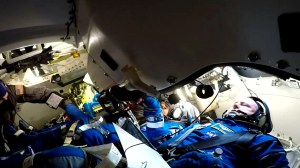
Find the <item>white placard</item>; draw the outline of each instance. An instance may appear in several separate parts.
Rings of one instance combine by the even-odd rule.
[[[131,135],[117,125],[113,124],[121,142],[122,146],[125,151],[125,153],[127,160],[127,164],[128,168],[143,168],[147,167],[160,168],[170,168],[166,161],[162,158],[160,154],[145,144],[142,143],[142,142]]]
[[[59,105],[63,99],[64,98],[54,93],[51,93],[51,94],[48,99],[47,98],[46,104],[51,107],[56,109],[56,107],[57,109]]]

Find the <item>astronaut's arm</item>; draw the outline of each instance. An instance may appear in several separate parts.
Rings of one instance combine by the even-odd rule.
[[[274,167],[282,167],[280,168],[288,167],[288,161],[286,155],[286,153],[281,144],[278,140],[273,140],[271,141],[267,141],[258,145],[257,145],[250,147],[250,151],[252,151],[250,158],[250,162],[255,163],[255,167],[261,168]]]
[[[146,136],[154,146],[156,146],[163,142],[159,141],[161,140],[156,140],[168,134],[170,134],[170,132],[164,125],[164,121],[161,107],[159,102],[156,98],[149,96],[144,96],[143,100],[145,108],[144,109],[144,115],[147,121],[146,122]]]
[[[25,87],[24,85],[24,91],[22,95],[21,99],[18,99],[18,102],[23,102],[40,103],[45,103],[49,97],[51,93],[54,93],[55,91],[51,89],[44,87]]]

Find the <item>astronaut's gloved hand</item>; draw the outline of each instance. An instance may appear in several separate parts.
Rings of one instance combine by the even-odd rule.
[[[71,104],[66,105],[65,110],[70,119],[75,120],[73,121],[79,120],[79,125],[89,124],[87,123],[89,123],[89,119],[90,117],[86,114],[82,112],[82,111],[78,109],[78,107],[71,103]]]
[[[68,104],[72,104],[73,102],[69,99],[65,99],[60,103],[59,107],[62,107],[60,108],[65,109]]]
[[[162,143],[161,141],[163,137],[170,133],[170,131],[166,128],[164,126],[164,119],[161,107],[159,102],[156,98],[148,96],[144,96],[143,100],[144,112],[144,116],[146,119],[146,135],[150,141],[155,146],[157,146]]]
[[[62,107],[60,108],[65,109],[68,104],[72,104],[72,103],[76,105],[77,104],[73,101],[74,99],[72,98],[74,98],[73,94],[69,93],[65,93],[60,96],[63,97],[63,101],[60,103],[59,107]]]

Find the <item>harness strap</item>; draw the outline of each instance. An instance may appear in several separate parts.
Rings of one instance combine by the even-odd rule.
[[[69,129],[64,142],[63,146],[65,146],[70,145],[73,139],[74,134],[76,129],[77,123],[78,125],[78,120],[74,122]]]
[[[225,144],[230,143],[235,141],[247,132],[237,132],[239,133],[228,134],[224,134],[214,137],[194,143],[190,145],[185,146],[181,148],[178,148],[177,151],[183,152],[187,152],[191,151],[204,149],[206,148],[210,148],[216,146]]]
[[[8,152],[10,151],[10,149],[7,143],[8,143],[8,142],[5,137],[4,134],[4,125],[1,125],[1,136],[3,140],[4,144],[3,143],[5,151]]]
[[[228,144],[229,143],[237,141],[235,145],[239,148],[245,151],[246,151],[247,148],[249,144],[257,134],[256,132],[248,131],[245,132],[241,132],[230,134],[224,134],[208,139],[197,142],[190,145],[185,146],[176,150],[176,152],[187,152],[197,150],[205,149],[213,147],[220,145]]]
[[[259,134],[261,133],[261,132],[253,130],[251,130],[249,131],[238,139],[234,145],[234,147],[236,150],[240,150],[242,153],[246,153],[247,150],[251,141]]]
[[[35,154],[32,155],[24,159],[23,163],[23,167],[21,168],[30,168],[32,165],[33,167],[33,165]]]
[[[175,139],[174,141],[169,144],[168,143],[168,147],[175,147],[179,145],[183,140],[195,130],[198,129],[202,129],[210,125],[211,124],[203,124],[201,125],[195,125],[187,131],[182,134]]]
[[[20,130],[16,131],[14,135],[17,137],[26,132],[22,131],[24,130],[18,129]]]

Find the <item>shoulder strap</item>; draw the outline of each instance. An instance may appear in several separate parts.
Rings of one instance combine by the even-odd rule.
[[[5,152],[9,152],[10,150],[10,149],[7,143],[8,143],[4,135],[4,128],[3,130],[4,126],[2,123],[1,127],[1,131],[0,129],[1,133],[1,138],[3,141],[4,148]]]
[[[246,153],[248,148],[249,148],[249,145],[255,137],[259,134],[261,133],[257,131],[248,131],[248,132],[239,138],[234,145],[235,150],[237,150],[243,153],[244,154]]]
[[[190,145],[185,146],[181,148],[178,148],[177,151],[183,152],[187,152],[191,151],[204,149],[209,148],[220,145],[222,145],[234,142],[236,141],[235,147],[236,145],[238,149],[246,150],[248,146],[248,145],[257,134],[258,133],[250,132],[252,131],[249,131],[245,132],[241,132],[230,134],[224,134],[208,139],[197,142]]]
[[[239,133],[228,134],[224,134],[204,140],[194,143],[190,145],[189,145],[176,149],[182,152],[187,152],[191,151],[204,149],[206,148],[210,148],[216,146],[225,144],[230,143],[235,141],[240,137],[246,133],[244,132],[237,132]]]

